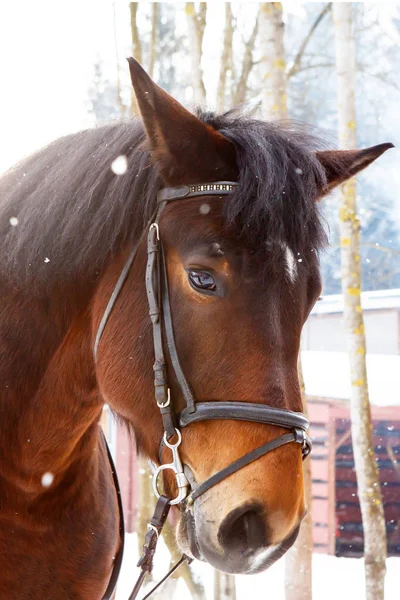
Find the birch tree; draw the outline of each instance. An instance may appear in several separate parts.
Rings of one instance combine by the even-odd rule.
[[[354,457],[364,534],[364,543],[366,594],[367,600],[384,600],[384,587],[386,551],[386,530],[379,479],[379,474],[374,454],[366,365],[366,347],[361,302],[360,227],[356,203],[356,183],[353,177],[342,186],[340,198],[339,219],[342,273],[342,289],[344,297],[344,318],[351,375],[351,426]],[[333,2],[333,11],[335,36],[339,121],[339,137],[341,145],[345,148],[356,148],[355,79],[355,53],[352,26],[351,3],[341,3]]]
[[[142,47],[137,24],[137,20],[138,2],[129,2],[130,14],[130,24],[132,47],[132,54],[136,60],[142,64],[143,60],[142,53]],[[136,99],[132,89],[131,104],[131,116],[138,114],[138,109]]]
[[[198,12],[194,2],[186,2],[185,10],[187,18],[188,32],[193,82],[193,97],[194,103],[204,105],[206,104],[206,92],[203,77],[203,73],[201,65],[203,39],[206,22],[207,5],[206,2],[200,2]]]
[[[308,512],[302,523],[298,537],[295,543],[287,553],[285,559],[285,600],[311,600],[312,596],[312,555],[313,551],[312,504],[312,484],[311,459],[309,458],[303,463],[304,483],[306,504]],[[308,416],[306,393],[301,363],[299,358],[298,367],[300,386],[303,402],[303,413]]]
[[[287,108],[287,96],[286,87],[287,81],[285,69],[286,64],[284,49],[284,26],[282,18],[282,5],[278,3],[266,3],[261,5],[259,16],[259,31],[260,39],[263,45],[263,54],[262,63],[266,73],[262,95],[262,109],[263,117],[268,120],[286,119],[288,115]],[[312,596],[312,553],[313,549],[312,528],[312,512],[311,507],[312,493],[311,462],[308,458],[303,465],[305,494],[308,511],[307,517],[303,520],[298,538],[292,548],[288,551],[285,561],[285,594],[286,600],[310,600]],[[299,360],[298,371],[303,403],[303,411],[307,414],[307,406],[300,357]]]
[[[235,579],[233,575],[219,571],[215,571],[214,580],[214,600],[236,600],[236,596]]]
[[[228,74],[232,74],[232,63],[233,59],[232,54],[233,32],[232,14],[231,3],[227,2],[225,5],[225,24],[223,44],[220,69],[220,73],[217,92],[217,107],[219,111],[224,111],[226,104],[226,94]]]
[[[262,114],[265,119],[282,119],[287,117],[286,66],[284,47],[284,26],[283,19],[282,4],[278,2],[269,2],[260,4],[259,21],[259,32],[262,49],[261,66],[263,73],[262,108]]]

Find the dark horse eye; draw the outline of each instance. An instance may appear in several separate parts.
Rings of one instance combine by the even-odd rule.
[[[213,277],[210,273],[203,271],[193,270],[189,270],[189,280],[192,285],[196,288],[202,290],[214,291],[216,289],[216,285],[215,281]]]

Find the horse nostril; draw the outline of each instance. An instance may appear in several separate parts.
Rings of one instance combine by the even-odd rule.
[[[266,547],[267,543],[266,538],[266,528],[262,514],[262,509],[260,505],[256,504],[248,504],[231,511],[223,521],[219,529],[218,538],[221,545],[227,552],[253,552],[259,549]]]

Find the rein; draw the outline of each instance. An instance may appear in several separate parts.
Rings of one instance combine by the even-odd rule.
[[[128,600],[136,599],[147,573],[151,572],[157,542],[171,506],[185,502],[190,506],[202,495],[221,481],[259,458],[281,446],[294,442],[301,445],[303,460],[311,452],[312,444],[306,433],[310,423],[302,413],[272,407],[261,404],[235,401],[217,401],[197,402],[183,371],[176,348],[168,286],[167,271],[159,224],[160,216],[169,202],[200,196],[224,196],[232,193],[239,187],[237,182],[217,182],[165,188],[159,191],[157,197],[157,209],[147,229],[147,262],[145,281],[151,322],[153,330],[155,399],[163,422],[164,434],[160,444],[160,455],[165,446],[171,451],[172,459],[171,463],[160,463],[153,476],[153,490],[158,499],[144,542],[142,555],[138,563],[142,571]],[[257,448],[243,456],[195,487],[191,486],[185,474],[179,451],[182,438],[181,429],[196,421],[226,419],[268,424],[286,428],[289,432]],[[100,341],[110,315],[131,268],[138,250],[146,231],[133,248],[119,277],[101,320],[94,343],[94,356],[96,361]],[[185,402],[185,407],[178,415],[173,409],[164,350],[165,342],[173,369]],[[176,498],[167,498],[158,491],[158,477],[164,470],[173,470],[178,491]],[[191,562],[190,558],[183,555],[181,559],[168,573],[143,599],[147,598],[185,561]],[[120,566],[116,560],[111,580],[117,582]],[[102,600],[110,600],[108,589]],[[120,508],[120,517],[123,526],[122,506]]]

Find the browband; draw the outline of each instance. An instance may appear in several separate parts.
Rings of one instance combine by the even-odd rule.
[[[164,188],[159,191],[157,195],[157,203],[168,202],[174,200],[201,196],[214,195],[218,196],[230,194],[236,190],[239,185],[237,182],[223,181],[217,181],[219,182],[184,185],[173,187]]]

